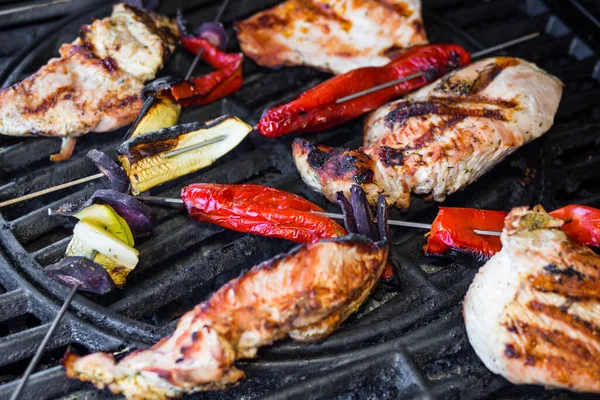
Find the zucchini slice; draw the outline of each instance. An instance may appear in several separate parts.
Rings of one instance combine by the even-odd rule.
[[[233,149],[252,131],[252,127],[236,117],[226,115],[206,123],[187,123],[136,136],[126,141],[117,148],[118,157],[131,182],[132,193],[136,195],[158,185],[196,171],[211,165],[215,161]],[[222,136],[226,137],[222,140],[214,143],[177,154],[166,158],[165,153],[208,141]]]
[[[139,260],[139,252],[134,248],[121,241],[102,228],[85,221],[80,221],[75,226],[73,235],[83,242],[86,246],[109,258],[128,269],[134,269]]]
[[[131,134],[131,138],[144,133],[151,132],[164,128],[170,127],[177,124],[181,111],[181,107],[176,100],[170,96],[158,95],[151,106],[146,111]]]
[[[102,204],[93,204],[83,209],[76,214],[73,215],[81,220],[103,228],[120,240],[130,246],[134,246],[134,239],[131,230],[125,220],[116,213],[112,207]]]

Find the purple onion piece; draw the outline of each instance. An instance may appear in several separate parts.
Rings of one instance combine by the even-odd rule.
[[[356,220],[352,209],[352,205],[341,191],[336,193],[336,201],[340,206],[342,210],[344,221],[345,228],[348,233],[357,233]]]
[[[149,234],[152,229],[151,212],[151,208],[141,202],[134,197],[111,189],[100,189],[95,192],[86,202],[80,205],[70,203],[64,204],[57,209],[51,211],[52,215],[72,216],[80,211],[84,208],[96,203],[106,204],[112,207],[118,215],[122,217],[136,236],[141,236]]]
[[[87,153],[87,157],[91,159],[95,163],[97,167],[106,177],[108,181],[108,187],[116,191],[124,193],[128,192],[130,187],[129,179],[127,175],[120,166],[104,153],[94,149]]]
[[[201,24],[195,31],[196,36],[206,40],[214,46],[220,49],[220,50],[224,50],[227,46],[228,40],[228,36],[222,24],[218,23],[211,22],[207,22]]]
[[[368,237],[375,241],[379,241],[379,235],[372,217],[371,210],[364,191],[359,185],[353,185],[350,190],[351,192],[352,210],[353,208],[358,233]]]
[[[106,294],[116,287],[112,279],[106,270],[100,265],[84,257],[68,257],[44,269],[50,277],[61,283],[71,287],[78,283],[80,284],[80,290],[86,291],[98,294]]]
[[[379,195],[377,205],[377,227],[380,240],[388,240],[391,236],[388,222],[389,218],[389,214],[386,201],[384,195]]]

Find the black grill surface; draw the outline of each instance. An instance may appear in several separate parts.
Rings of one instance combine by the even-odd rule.
[[[260,351],[258,359],[238,362],[249,378],[227,391],[198,394],[192,398],[294,398],[379,399],[394,398],[463,399],[500,398],[505,399],[582,398],[574,394],[531,386],[515,386],[488,371],[469,347],[459,305],[478,267],[469,259],[423,257],[423,232],[394,228],[392,257],[402,278],[399,288],[380,286],[361,309],[325,342],[310,345],[284,341]],[[424,0],[426,30],[432,42],[457,42],[472,52],[537,30],[544,33],[538,38],[511,48],[507,54],[524,57],[561,78],[567,84],[554,127],[544,137],[525,147],[462,192],[450,196],[445,204],[507,210],[515,206],[541,203],[548,209],[576,202],[600,207],[600,87],[598,77],[599,26],[584,10],[599,11],[594,1],[488,0]],[[292,247],[288,242],[236,233],[211,225],[192,222],[179,209],[155,208],[156,224],[153,236],[138,245],[141,261],[123,289],[104,296],[77,295],[27,388],[24,399],[112,398],[111,394],[65,378],[58,361],[69,346],[79,352],[110,351],[147,346],[174,329],[177,318],[226,282],[257,263]],[[44,276],[43,268],[61,258],[72,233],[73,220],[47,216],[46,208],[87,197],[102,184],[86,184],[3,209],[0,218],[0,398],[8,397],[69,290]],[[5,87],[22,79],[57,54],[58,46],[75,38],[81,24],[109,15],[111,7],[102,1],[64,1],[52,6],[3,15],[2,10],[34,2],[0,2],[0,82]],[[96,168],[83,156],[94,147],[115,156],[114,149],[124,135],[123,131],[88,135],[80,140],[71,161],[52,165],[47,158],[59,149],[59,139],[0,137],[0,201],[92,174]],[[209,168],[152,190],[155,196],[177,196],[182,185],[193,182],[260,183],[297,193],[333,212],[337,209],[301,183],[290,156],[291,138],[270,141],[255,134]],[[244,87],[228,99],[205,107],[184,111],[182,121],[204,121],[229,112],[256,124],[263,109],[290,99],[328,76],[308,68],[264,69],[246,61]],[[220,2],[219,1],[164,1],[160,11],[172,15],[180,5],[194,24],[213,19]],[[309,138],[332,145],[357,146],[361,135],[361,120]],[[223,19],[233,40],[232,22],[278,2],[273,0],[232,1]],[[417,199],[409,211],[392,211],[392,217],[428,222],[436,215],[436,205]],[[172,57],[166,72],[184,74],[192,59],[181,50]],[[239,49],[234,39],[229,50]]]

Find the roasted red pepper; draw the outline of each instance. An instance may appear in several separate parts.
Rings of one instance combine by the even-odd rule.
[[[359,68],[330,79],[302,94],[295,100],[268,110],[256,126],[261,134],[268,137],[276,137],[293,132],[319,131],[333,127],[371,111],[391,100],[432,82],[451,70],[470,63],[471,55],[459,45],[430,45],[411,48],[398,56],[385,66]],[[352,100],[336,104],[337,99],[413,74],[419,72],[425,72],[426,74],[403,83],[365,95]]]
[[[594,247],[600,247],[600,210],[592,207],[581,205],[569,205],[553,211],[549,213],[552,217],[563,219],[565,223],[561,228],[566,234],[579,243]]]
[[[501,249],[500,237],[478,235],[473,229],[496,231],[501,231],[507,213],[503,211],[495,211],[464,208],[440,207],[438,214],[433,222],[432,227],[428,235],[425,252],[429,254],[442,254],[451,249],[472,253],[478,256],[489,258]]]
[[[213,223],[226,228],[246,233],[250,233],[285,239],[300,243],[313,243],[323,239],[346,235],[345,230],[338,224],[330,218],[312,213],[312,211],[325,211],[319,207],[297,195],[265,186],[244,184],[239,185],[210,184],[194,184],[183,188],[181,196],[191,217],[197,221]]]
[[[469,208],[458,208],[440,207],[439,212],[432,225],[431,231],[429,232],[425,252],[429,254],[442,254],[452,249],[471,253],[485,258],[489,258],[501,249],[500,237],[480,235],[475,233],[473,229],[495,231],[499,232],[503,229],[505,216],[509,213],[501,211],[481,210]],[[594,247],[600,247],[600,209],[579,205],[570,205],[548,213],[553,217],[562,219],[566,222],[561,229],[578,243]]]
[[[183,46],[192,53],[195,54],[202,50],[201,58],[216,70],[204,76],[191,78],[189,81],[183,81],[171,87],[171,95],[184,107],[196,106],[208,104],[235,92],[241,88],[243,83],[242,73],[243,53],[237,53],[228,54],[218,49],[206,40],[198,37],[188,36],[180,32]]]

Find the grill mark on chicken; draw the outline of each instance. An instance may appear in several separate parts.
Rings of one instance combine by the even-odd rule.
[[[553,264],[549,264],[543,268],[546,273],[530,277],[530,282],[534,289],[543,292],[549,292],[562,295],[567,296],[576,300],[589,300],[600,301],[600,284],[596,278],[592,276],[588,276],[576,270],[571,266],[565,269],[561,269]]]
[[[600,344],[600,327],[594,323],[583,319],[577,315],[568,312],[556,306],[546,304],[533,300],[527,305],[530,310],[544,314],[552,318],[563,322],[569,325],[571,328],[576,330],[587,336]]]
[[[390,147],[386,146],[382,146],[379,150],[379,156],[383,164],[387,166],[398,166],[403,164],[404,158],[404,149],[397,149]]]
[[[24,106],[25,113],[30,114],[39,114],[44,112],[53,107],[57,104],[59,100],[63,99],[70,99],[74,91],[72,87],[64,86],[57,89],[51,96],[44,98],[40,104],[34,107]]]
[[[407,101],[396,108],[385,117],[385,121],[391,129],[396,123],[400,123],[409,118],[417,116],[432,115],[440,115],[458,117],[464,118],[469,117],[480,117],[503,121],[508,121],[507,117],[503,114],[502,110],[497,109],[475,108],[470,108],[453,106],[449,104],[450,102],[457,103],[463,103],[462,98],[458,98],[445,101]]]
[[[494,62],[485,66],[478,74],[474,80],[470,80],[464,79],[456,75],[450,75],[441,79],[440,83],[436,86],[436,91],[460,97],[475,95],[484,91],[497,77],[505,69],[513,66],[518,65],[518,60],[511,57],[497,57]]]

